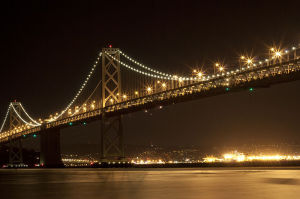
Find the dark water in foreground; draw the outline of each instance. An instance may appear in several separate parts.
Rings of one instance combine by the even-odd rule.
[[[269,198],[275,199],[280,198],[289,199],[291,198],[300,199],[300,168],[278,168],[274,169],[256,168],[238,168],[234,169],[226,168],[224,169],[38,169],[0,170],[0,198],[11,199],[17,198],[28,199],[56,199],[60,198],[69,199],[74,199],[81,198],[88,199],[92,198],[131,199],[156,199],[161,198],[165,199],[182,198],[194,199],[218,198],[249,198],[253,199],[258,198]]]

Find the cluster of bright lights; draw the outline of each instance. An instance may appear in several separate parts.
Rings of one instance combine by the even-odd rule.
[[[62,158],[62,161],[65,163],[70,163],[68,162],[77,163],[87,163],[96,162],[88,159],[79,159],[75,158],[77,159],[71,158]]]
[[[287,49],[283,50],[278,48],[272,47],[269,52],[271,53],[272,57],[268,58],[270,59],[266,59],[263,61],[258,61],[259,66],[260,65],[264,64],[262,63],[264,62],[268,63],[269,62],[272,60],[281,59],[284,54],[287,54],[291,52]],[[257,64],[255,63],[254,62],[254,58],[252,57],[246,57],[242,55],[240,58],[244,63],[248,65],[248,68],[251,65],[256,66]],[[291,51],[295,51],[297,48],[292,46]]]
[[[277,154],[273,155],[246,155],[243,153],[239,153],[241,152],[233,151],[235,152],[223,154],[223,157],[220,158],[212,156],[208,156],[204,158],[204,162],[210,163],[217,162],[242,162],[261,161],[274,161],[293,160],[300,160],[300,156],[290,155],[281,155]]]
[[[220,64],[221,63],[216,62],[218,63],[215,63],[215,67],[217,68],[219,72],[224,72],[225,70],[225,66]]]
[[[139,165],[152,164],[165,164],[166,162],[160,159],[156,160],[152,160],[148,159],[147,160],[139,159],[134,160],[134,159],[130,161],[132,162],[130,163]]]

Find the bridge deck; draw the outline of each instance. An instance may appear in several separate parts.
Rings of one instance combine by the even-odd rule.
[[[236,92],[244,90],[250,87],[260,88],[261,87],[268,87],[273,84],[294,81],[300,79],[300,59],[296,59],[281,63],[279,63],[269,66],[264,66],[247,69],[240,71],[228,72],[214,78],[169,90],[125,101],[102,108],[89,111],[77,114],[71,117],[67,117],[56,121],[47,123],[37,127],[31,128],[21,131],[16,131],[8,133],[4,133],[0,135],[0,143],[4,143],[9,141],[9,139],[16,139],[22,136],[40,132],[47,129],[56,128],[64,128],[75,125],[88,122],[102,119],[102,114],[104,113],[106,117],[112,117],[121,114],[126,114],[146,109],[150,109],[159,106],[164,106],[177,103],[223,94],[230,92]]]

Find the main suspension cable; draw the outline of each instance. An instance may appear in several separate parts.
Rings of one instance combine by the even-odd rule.
[[[0,133],[1,133],[5,124],[8,117],[8,115],[10,111],[11,107],[11,103],[10,103],[7,111],[3,122],[0,129]]]
[[[29,123],[31,122],[28,122],[22,118],[15,108],[13,104],[12,107],[14,111],[17,115],[19,118],[20,119],[26,124],[30,126],[37,127],[35,126],[39,126],[40,125],[36,125]]]
[[[102,52],[100,52],[99,55],[96,60],[86,79],[75,96],[67,106],[60,114],[56,116],[51,120],[48,122],[52,122],[58,119],[59,118],[71,107],[78,97],[80,95],[87,84],[87,83],[94,72],[95,69],[99,62],[100,57],[102,56]]]
[[[35,120],[31,118],[29,114],[28,114],[20,102],[19,104],[23,111],[29,119],[33,122],[38,125],[42,125],[41,124],[35,121]]]

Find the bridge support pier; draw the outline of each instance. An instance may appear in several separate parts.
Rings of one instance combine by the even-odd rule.
[[[10,138],[9,145],[9,167],[14,167],[16,165],[22,165],[23,163],[22,145],[22,143],[21,138],[13,140],[11,139]]]
[[[44,167],[51,168],[65,167],[64,166],[62,162],[60,147],[60,129],[48,129],[50,130],[45,130],[41,132],[40,141],[40,165]]]
[[[104,113],[101,122],[101,154],[100,161],[103,162],[122,160],[124,159],[124,150],[123,137],[123,133],[122,116],[121,115],[114,117],[110,118],[106,118]]]

